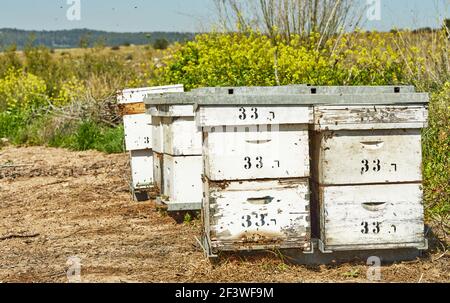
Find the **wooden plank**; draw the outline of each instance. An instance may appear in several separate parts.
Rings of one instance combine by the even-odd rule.
[[[141,102],[142,103],[136,103],[120,104],[118,105],[120,112],[121,116],[132,115],[144,114],[146,113],[145,104]]]
[[[158,194],[163,195],[164,195],[163,179],[162,180],[163,170],[163,155],[159,153],[153,151],[153,176],[155,191],[160,193]]]
[[[140,88],[136,88],[126,89],[117,93],[118,104],[137,103],[143,103],[145,98],[149,94],[158,94],[172,92],[184,92],[184,85],[171,85],[169,86],[148,87]]]
[[[314,116],[315,130],[319,131],[324,130],[330,130],[381,129],[422,128],[427,125],[428,119],[428,109],[424,106],[342,106],[326,107],[318,106],[314,108]]]
[[[167,204],[172,203],[172,204],[179,203],[185,204],[188,203],[201,203],[203,195],[202,194],[202,172],[203,164],[201,156],[176,156],[176,157],[164,154],[163,157],[163,168],[162,183],[164,195],[167,196]]]
[[[145,103],[151,105],[159,105],[157,104],[171,105],[194,104],[195,108],[208,106],[250,106],[254,105],[263,106],[269,106],[273,105],[282,106],[287,106],[291,105],[300,106],[327,105],[340,105],[344,106],[355,105],[367,105],[371,106],[376,105],[425,105],[429,103],[429,95],[425,93],[386,93],[364,94],[298,94],[254,95],[234,95],[212,94],[184,93],[171,93],[169,94],[163,94],[156,96],[147,96]]]

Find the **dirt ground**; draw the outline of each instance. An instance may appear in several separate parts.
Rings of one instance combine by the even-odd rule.
[[[76,255],[81,261],[81,277],[83,282],[366,282],[367,266],[360,262],[329,266],[303,266],[286,264],[281,257],[269,253],[253,257],[229,256],[222,258],[218,264],[212,265],[204,256],[195,239],[201,229],[199,221],[177,224],[174,219],[157,210],[154,203],[134,203],[129,193],[128,180],[129,165],[127,154],[107,155],[96,152],[72,152],[68,150],[37,147],[25,148],[8,147],[0,148],[0,282],[67,282],[68,259]],[[384,282],[450,282],[450,260],[443,234],[440,241],[432,241],[430,253],[415,261],[387,265],[382,268],[382,278]]]

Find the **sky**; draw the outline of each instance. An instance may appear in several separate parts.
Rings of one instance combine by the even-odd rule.
[[[80,28],[121,32],[173,31],[192,32],[207,31],[214,21],[215,11],[213,0],[38,0],[2,0],[0,6],[0,28],[14,28],[30,30],[54,30]],[[353,0],[363,4],[373,1],[380,1],[380,10],[376,9],[372,12],[373,20],[366,20],[362,26],[366,29],[387,31],[393,28],[400,28],[437,27],[445,17],[450,19],[450,0]],[[76,2],[80,3],[79,15]],[[70,14],[70,21],[67,16],[68,10]]]

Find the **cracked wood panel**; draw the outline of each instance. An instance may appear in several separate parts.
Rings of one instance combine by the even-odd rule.
[[[233,127],[216,127],[204,133],[205,176],[214,181],[227,180],[244,180],[290,178],[301,178],[310,176],[309,143],[309,134],[306,125],[281,125],[277,127]]]
[[[428,110],[426,106],[317,106],[314,110],[314,121],[315,125],[314,129],[318,131],[323,130],[381,129],[422,128],[427,127],[428,119]]]
[[[421,184],[392,184],[386,185],[343,186],[337,187],[321,187],[319,196],[321,223],[321,238],[327,249],[336,250],[362,250],[376,247],[380,249],[387,248],[416,247],[422,246],[425,240],[424,235],[424,218],[423,195]]]
[[[249,125],[268,125],[291,124],[309,124],[313,122],[313,112],[312,107],[302,106],[263,106],[256,105],[252,106],[201,106],[198,110],[197,115],[197,126],[204,127],[226,126]]]
[[[307,179],[296,179],[298,180],[231,182],[215,183],[208,180],[205,182],[206,206],[209,210],[210,238],[213,247],[218,250],[253,250],[271,248],[293,248],[310,249],[310,203],[309,184]]]
[[[422,182],[422,156],[421,129],[399,129],[397,130],[373,130],[337,131],[316,132],[312,133],[312,160],[313,180],[324,185],[355,184],[410,182]]]

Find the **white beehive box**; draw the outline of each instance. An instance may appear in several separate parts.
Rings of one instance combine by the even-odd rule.
[[[309,153],[309,137],[307,125],[293,125],[282,125],[275,130],[254,130],[244,127],[237,127],[235,131],[225,132],[216,128],[211,132],[205,132],[204,138],[205,175],[211,180],[246,180],[308,177],[310,172]]]
[[[311,151],[312,155],[313,208],[317,211],[321,250],[326,252],[333,251],[413,248],[426,249],[426,240],[424,234],[423,195],[422,190],[422,157],[421,130],[427,126],[428,116],[426,105],[429,96],[422,94],[391,95],[381,93],[379,97],[379,101],[373,105],[316,105],[314,111],[314,125],[312,129]],[[354,95],[352,101],[365,98],[364,95]],[[401,105],[395,104],[398,98],[405,100]],[[411,104],[407,103],[407,97],[411,97]]]
[[[207,221],[205,225],[206,238],[213,254],[223,251],[251,250],[283,248],[298,248],[307,250],[311,249],[310,232],[310,212],[309,183],[307,179],[291,179],[289,180],[226,182],[205,182],[205,194],[207,202],[204,207],[204,217]]]
[[[200,107],[197,117],[197,124],[203,128],[204,137],[203,148],[205,163],[205,176],[214,181],[219,181],[290,178],[298,178],[309,177],[310,172],[309,155],[309,141],[308,124],[312,122],[312,108],[307,106],[260,106],[256,105],[251,107],[228,106]]]
[[[140,150],[152,150],[152,121],[151,116],[145,114],[145,113],[143,114],[127,115],[123,117],[125,136],[125,143],[127,151]]]
[[[184,86],[180,85],[173,86],[153,87],[129,89],[123,91],[118,94],[118,102],[123,115],[125,138],[125,144],[126,150],[130,152],[131,161],[132,179],[131,186],[135,200],[146,200],[148,197],[145,191],[152,190],[154,181],[153,176],[153,153],[152,148],[153,144],[152,131],[152,121],[151,116],[145,114],[144,98],[150,94],[158,94],[166,92],[182,92]]]
[[[153,157],[149,155],[149,150],[135,150],[130,152],[131,158],[132,183],[132,188],[137,191],[143,190],[147,190],[153,187]]]
[[[164,189],[161,198],[163,203],[167,204],[169,211],[198,210],[201,209],[202,193],[202,180],[201,176],[202,172],[202,156],[173,156],[164,154],[163,162],[163,172],[162,185]]]

